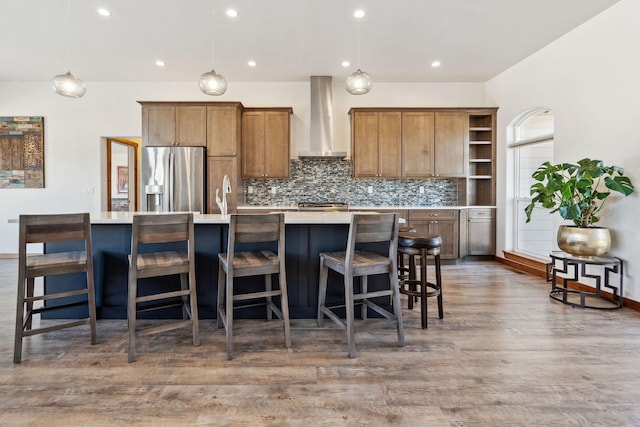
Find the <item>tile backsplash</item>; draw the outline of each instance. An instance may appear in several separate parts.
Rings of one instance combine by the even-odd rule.
[[[352,174],[352,161],[333,159],[304,159],[290,161],[290,177],[286,179],[247,179],[244,183],[245,205],[294,206],[299,202],[319,202],[326,201],[345,202],[351,205],[364,206],[458,206],[458,179],[376,179],[354,178]],[[249,193],[249,186],[254,191]],[[419,192],[422,186],[424,193]],[[275,194],[271,191],[275,187]]]

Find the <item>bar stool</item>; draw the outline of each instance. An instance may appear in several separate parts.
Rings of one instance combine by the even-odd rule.
[[[141,215],[133,215],[131,243],[131,254],[129,258],[128,327],[129,344],[128,349],[128,361],[132,363],[135,359],[135,343],[138,336],[160,333],[184,327],[192,327],[193,346],[199,346],[198,308],[196,288],[193,213],[183,213],[181,214]],[[137,313],[162,309],[176,306],[182,306],[182,319],[178,321],[170,321],[154,326],[136,329]],[[180,290],[158,289],[157,283],[146,283],[143,290],[139,292],[139,279],[154,278],[171,275],[180,275]]]
[[[443,319],[443,299],[442,292],[441,271],[440,250],[442,243],[441,237],[436,235],[423,235],[412,232],[400,232],[398,240],[398,253],[409,256],[409,278],[400,281],[400,293],[408,295],[408,309],[413,309],[413,303],[415,298],[419,298],[421,303],[421,319],[422,329],[427,328],[427,297],[437,297],[439,319]],[[435,283],[427,281],[427,257],[433,256],[435,267]],[[420,279],[417,279],[416,266],[416,256],[420,256]]]
[[[217,328],[225,327],[227,360],[231,360],[233,356],[233,313],[234,309],[259,305],[266,305],[266,315],[268,320],[272,320],[272,312],[283,321],[286,348],[291,348],[291,341],[285,263],[285,229],[283,213],[271,213],[273,214],[230,215],[227,252],[219,254],[219,273],[218,277]],[[234,277],[264,276],[265,291],[234,293]],[[277,254],[270,250],[250,250],[238,251],[237,244],[252,243],[277,243]],[[279,275],[279,289],[272,289],[271,277],[274,273]],[[280,296],[280,309],[273,302],[273,296]],[[264,302],[255,302],[264,298]]]
[[[77,214],[40,215],[19,215],[19,266],[14,351],[14,363],[21,363],[23,337],[86,324],[90,325],[91,344],[96,344],[96,316],[92,249],[89,213],[79,213]],[[48,293],[45,286],[42,295],[34,295],[34,278],[73,273],[86,272],[87,288],[53,293]],[[88,318],[67,322],[46,327],[32,328],[33,315],[83,305],[88,306]],[[27,255],[27,245],[32,243],[62,243],[69,251],[36,255]],[[39,308],[34,308],[34,302],[58,300],[58,305],[53,306],[46,304]],[[79,301],[76,296],[87,295]],[[74,250],[77,245],[79,250]]]
[[[400,281],[409,279],[409,274],[410,268],[406,263],[405,256],[402,252],[398,251],[397,255],[398,259],[398,278]],[[415,228],[407,227],[400,227],[398,231],[400,233],[412,232],[416,232]]]
[[[367,316],[368,307],[396,324],[399,347],[404,345],[404,334],[400,296],[398,290],[397,260],[398,214],[352,214],[346,251],[320,253],[318,326],[323,327],[325,314],[342,329],[346,329],[349,352],[349,357],[356,358],[354,315],[354,304],[362,304],[362,317],[364,321]],[[341,305],[325,306],[329,268],[344,276],[345,303]],[[369,292],[367,280],[368,275],[387,274],[389,278],[389,288],[384,290]],[[356,244],[386,242],[387,253],[383,255],[370,250],[356,249]],[[393,309],[393,314],[370,300],[382,296],[391,296]],[[361,277],[361,293],[355,294],[353,285],[354,277]],[[334,310],[344,307],[346,311],[346,320],[340,319]]]

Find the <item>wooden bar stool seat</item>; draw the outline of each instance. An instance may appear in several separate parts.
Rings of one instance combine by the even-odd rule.
[[[135,361],[135,343],[138,336],[161,333],[184,327],[191,327],[193,344],[197,347],[200,343],[199,337],[198,310],[196,286],[193,214],[189,213],[180,214],[144,215],[134,215],[133,220],[131,242],[131,254],[129,258],[128,332],[129,339],[128,362]],[[182,320],[167,320],[154,326],[137,328],[137,317],[138,313],[163,309],[177,306],[182,306]],[[139,288],[139,279],[154,278],[179,275],[180,281],[180,289],[161,289],[153,282],[146,282],[142,293]]]
[[[291,348],[291,341],[285,263],[285,229],[283,212],[270,214],[254,214],[240,215],[234,214],[230,216],[227,252],[219,254],[217,317],[217,327],[225,327],[227,360],[231,360],[233,356],[233,315],[234,309],[259,305],[266,305],[266,318],[272,321],[272,314],[283,320],[284,335],[286,348]],[[264,291],[239,293],[234,285],[234,277],[264,276]],[[268,243],[277,245],[277,253],[271,250],[237,250],[236,244],[253,244]],[[271,279],[273,274],[279,274],[279,289],[272,289]],[[273,297],[280,297],[280,309],[273,301]]]
[[[90,218],[88,213],[41,215],[19,215],[19,266],[14,351],[14,363],[21,363],[23,337],[86,324],[90,325],[91,344],[96,344],[96,316],[92,246],[91,237]],[[35,295],[35,278],[56,275],[62,275],[84,271],[87,284],[85,288],[50,293],[44,285],[42,294]],[[88,306],[88,318],[60,323],[46,327],[32,328],[33,315],[80,306]],[[32,243],[57,244],[69,245],[70,248],[77,245],[80,250],[32,255],[27,255],[27,245]],[[42,301],[44,305],[34,309],[34,303]],[[52,301],[56,304],[47,304]]]
[[[409,256],[408,278],[400,280],[400,293],[408,295],[408,309],[413,309],[413,305],[414,299],[419,299],[421,303],[421,320],[422,328],[427,328],[427,298],[432,297],[437,297],[439,319],[443,319],[443,305],[440,251],[442,244],[442,240],[441,236],[435,235],[424,235],[413,232],[400,232],[398,238],[398,250],[399,254]],[[431,255],[434,259],[435,271],[435,282],[429,282],[427,276],[427,260]],[[417,271],[416,257],[420,257],[420,279],[417,278]]]
[[[356,357],[354,314],[354,304],[362,304],[362,319],[366,321],[368,308],[396,324],[399,346],[404,346],[404,334],[400,296],[398,291],[397,260],[398,214],[352,214],[346,251],[320,253],[318,326],[323,327],[325,315],[335,322],[341,329],[346,329],[350,358]],[[326,306],[326,297],[329,268],[343,275],[345,300],[344,304]],[[381,274],[389,275],[389,288],[372,292],[368,290],[367,276]],[[369,243],[385,243],[387,253],[377,253],[362,246],[357,250],[355,246]],[[391,296],[393,312],[388,311],[371,300],[383,296]],[[361,277],[361,293],[354,294],[354,277]],[[344,308],[346,312],[345,322],[334,311]]]

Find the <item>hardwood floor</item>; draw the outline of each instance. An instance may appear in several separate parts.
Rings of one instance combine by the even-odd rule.
[[[215,328],[215,320],[200,321],[201,346],[193,348],[189,329],[139,339],[136,362],[128,364],[126,320],[98,320],[98,345],[90,346],[88,325],[24,339],[23,362],[15,366],[12,361],[17,260],[0,259],[0,425],[94,426],[109,425],[407,425],[430,426],[526,426],[531,425],[640,426],[640,313],[629,309],[606,311],[575,309],[550,300],[545,280],[521,273],[492,261],[443,266],[445,319],[438,320],[435,299],[429,301],[429,329],[421,330],[419,310],[404,310],[406,347],[397,347],[396,331],[392,328],[356,333],[358,358],[348,359],[345,333],[326,321],[327,328],[317,329],[313,320],[291,320],[293,349],[283,347],[281,323],[238,319],[234,335],[234,360],[226,361],[224,332]]]

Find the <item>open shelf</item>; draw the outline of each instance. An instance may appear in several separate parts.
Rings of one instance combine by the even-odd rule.
[[[468,133],[469,147],[468,178],[467,183],[467,204],[470,206],[491,206],[495,205],[495,134],[493,130],[495,127],[495,112],[491,111],[485,112],[469,113],[469,135]]]

